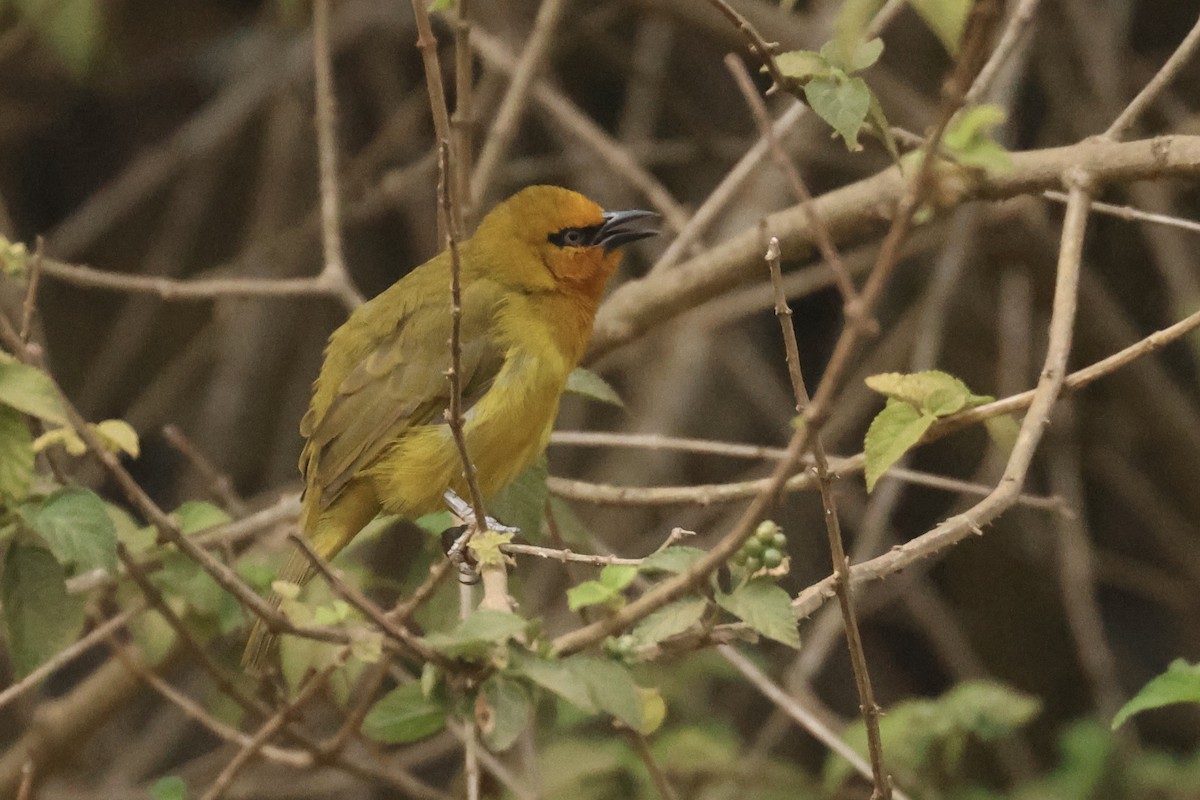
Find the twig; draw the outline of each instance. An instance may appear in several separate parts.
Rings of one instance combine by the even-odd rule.
[[[751,51],[766,69],[776,87],[781,88],[785,85],[785,80],[775,60],[772,45],[768,44],[751,23],[724,0],[709,0],[710,3],[728,19],[745,39]]]
[[[335,129],[336,103],[333,86],[330,47],[330,0],[315,0],[313,7],[313,53],[315,78],[316,130],[319,164],[320,209],[324,264],[317,279],[330,285],[344,300],[348,307],[362,303],[362,298],[349,280],[344,258],[340,225],[340,209],[337,158],[337,142]]]
[[[515,543],[509,543],[501,546],[501,551],[507,553],[534,556],[544,559],[551,559],[566,563],[583,563],[598,566],[616,565],[639,566],[644,559],[632,558],[625,558],[608,555],[595,555],[576,553],[568,549],[558,549]]]
[[[418,33],[416,45],[422,56],[426,81],[426,86],[429,97],[439,158],[439,169],[443,169],[441,149],[443,142],[446,148],[453,147],[452,133],[444,89],[442,73],[437,51],[437,40],[433,32],[424,0],[412,0],[411,4]],[[448,211],[444,203],[438,203],[439,240],[445,240],[452,224],[455,231],[462,231],[462,220],[446,217]],[[453,176],[443,176],[440,180],[453,182]],[[451,210],[458,208],[451,205]]]
[[[450,256],[451,294],[451,335],[449,343],[451,362],[447,375],[450,386],[449,404],[444,414],[458,450],[469,498],[475,515],[474,528],[481,531],[486,524],[486,515],[476,469],[468,451],[464,431],[461,376],[461,329],[462,307],[461,264],[459,249],[460,229],[453,223],[455,200],[450,182],[453,174],[449,158],[449,143],[443,140],[439,145],[439,177],[438,190],[439,204],[448,219],[452,221],[446,232],[445,244]]]
[[[536,79],[531,90],[533,100],[551,120],[568,134],[580,141],[604,163],[648,199],[653,208],[660,213],[667,228],[676,232],[681,231],[687,222],[687,212],[658,179],[636,161],[625,147],[616,141],[594,122],[565,95]],[[496,38],[479,29],[472,38],[473,47],[488,64],[505,73],[512,74],[516,67],[516,57]]]
[[[114,656],[133,674],[146,683],[168,702],[174,705],[187,716],[220,738],[242,747],[249,746],[251,737],[215,718],[198,703],[172,686],[143,663],[132,657],[126,650],[126,646],[110,634],[107,639]],[[270,760],[299,769],[311,768],[315,762],[311,753],[265,745],[260,748],[261,755]]]
[[[626,738],[630,743],[636,755],[646,768],[657,790],[661,800],[678,800],[678,796],[670,784],[665,773],[654,757],[648,745],[645,735],[636,730],[626,728],[624,732]]]
[[[1123,702],[1116,660],[1107,638],[1097,596],[1094,556],[1085,523],[1086,515],[1081,462],[1071,403],[1063,403],[1062,419],[1056,421],[1056,435],[1049,451],[1049,479],[1056,493],[1060,494],[1074,513],[1056,518],[1059,582],[1065,615],[1076,646],[1077,658],[1090,684],[1096,711],[1103,719],[1111,719]]]
[[[247,510],[244,502],[233,489],[233,483],[230,477],[216,468],[203,452],[174,424],[168,424],[162,429],[163,436],[172,447],[183,456],[200,475],[206,483],[210,493],[224,509],[239,518],[245,517]]]
[[[44,255],[44,238],[40,236],[36,240],[36,246],[30,264],[28,282],[22,307],[22,314],[19,335],[22,342],[29,343],[36,304],[37,292],[43,265]]]
[[[1128,221],[1142,221],[1184,230],[1191,232],[1200,233],[1200,222],[1164,214],[1148,212],[1126,205],[1118,205],[1097,201],[1093,201],[1092,210],[1097,213],[1113,216]],[[1061,192],[1048,190],[1042,193],[1043,197],[1056,202],[1065,203],[1067,199],[1067,195]]]
[[[324,687],[326,680],[338,665],[328,666],[310,678],[308,683],[303,687],[294,700],[284,706],[264,724],[236,754],[217,777],[207,791],[201,796],[201,800],[218,800],[240,772],[273,736],[282,729],[299,709],[315,698]],[[345,658],[347,652],[343,651],[339,661]]]
[[[811,435],[816,477],[824,511],[824,517],[836,581],[835,588],[838,598],[868,743],[874,786],[871,799],[889,800],[892,795],[892,781],[885,765],[879,729],[881,710],[875,701],[857,619],[849,576],[849,562],[844,549],[836,498],[832,490],[829,466],[820,433],[815,431]],[[765,258],[769,268],[770,280],[775,293],[775,313],[779,322],[785,346],[786,359],[797,412],[803,414],[811,401],[804,383],[791,311],[783,292],[778,238],[770,237]]]
[[[753,174],[770,150],[767,140],[761,136],[737,161],[691,216],[650,270],[650,275],[671,266],[695,244],[697,240],[718,217]],[[808,111],[807,106],[796,102],[782,114],[771,126],[776,139],[792,128],[799,119]]]
[[[49,277],[83,288],[154,295],[165,301],[211,301],[224,297],[253,297],[267,299],[280,299],[327,296],[336,297],[350,311],[359,303],[352,302],[346,293],[338,289],[319,276],[304,278],[239,278],[175,279],[163,277],[109,272],[84,265],[76,265],[48,258],[43,260],[42,272]]]
[[[455,67],[455,108],[450,121],[450,125],[455,137],[454,145],[455,159],[455,193],[460,211],[460,219],[464,230],[469,230],[476,203],[481,197],[472,190],[471,180],[473,149],[474,102],[473,97],[473,53],[471,47],[471,9],[470,0],[457,0],[455,12],[454,43]]]
[[[987,62],[978,73],[966,95],[967,103],[978,102],[988,91],[1004,66],[1023,41],[1041,0],[1020,0],[1020,3],[1007,22],[998,42]]]
[[[439,664],[446,668],[448,661],[436,651],[424,644],[420,637],[410,631],[400,623],[388,618],[381,608],[334,572],[304,537],[293,534],[289,538],[327,582],[332,591],[362,613],[386,634],[428,663]]]
[[[1178,74],[1195,53],[1200,44],[1200,20],[1198,20],[1181,43],[1151,80],[1146,83],[1140,91],[1103,134],[1106,139],[1121,140],[1137,120],[1156,99],[1163,90]]]
[[[502,161],[514,137],[534,79],[546,56],[559,20],[565,7],[565,0],[542,0],[529,33],[522,44],[521,53],[511,73],[509,85],[488,132],[470,183],[472,197],[483,198],[492,183],[496,169]]]
[[[0,692],[0,709],[38,684],[59,669],[81,655],[109,635],[127,624],[131,619],[146,609],[144,603],[136,602],[124,610],[105,621],[69,646],[59,651],[28,674]]]
[[[750,660],[730,644],[718,644],[717,652],[737,670],[761,693],[801,727],[835,753],[847,761],[857,772],[868,780],[872,779],[872,766],[849,746],[817,716],[809,712],[764,673]],[[892,793],[896,800],[908,800],[907,795],[894,787]]]
[[[827,227],[817,211],[811,194],[798,170],[784,151],[780,142],[774,131],[768,112],[750,76],[741,60],[729,54],[725,59],[725,65],[732,75],[751,111],[762,137],[766,143],[777,166],[787,179],[803,211],[821,254],[832,273],[842,297],[846,316],[853,317],[859,313],[859,300],[852,280],[839,254]],[[778,239],[774,246],[778,251]]]

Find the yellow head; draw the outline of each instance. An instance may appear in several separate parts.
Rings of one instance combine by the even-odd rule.
[[[634,227],[633,222],[655,216],[652,212],[632,210],[607,213],[597,204],[577,192],[553,186],[538,185],[525,188],[494,208],[481,222],[471,241],[472,251],[481,257],[491,277],[526,290],[569,291],[598,301],[608,279],[616,270],[620,261],[620,245],[653,235],[658,231]]]

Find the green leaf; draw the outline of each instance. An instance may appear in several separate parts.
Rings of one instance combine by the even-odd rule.
[[[136,459],[140,454],[140,444],[138,434],[130,424],[121,419],[108,419],[91,426],[93,430],[110,451],[117,453],[123,452]]]
[[[875,64],[881,56],[884,50],[884,44],[881,38],[874,38],[867,41],[859,41],[848,59],[842,58],[837,45],[834,41],[827,42],[821,49],[819,56],[827,63],[848,73],[853,73],[864,70]]]
[[[810,80],[804,87],[805,96],[813,111],[833,127],[837,134],[843,137],[849,150],[854,151],[862,149],[857,140],[871,105],[871,90],[861,78],[838,76],[832,78],[820,77]]]
[[[866,484],[868,492],[872,491],[878,479],[910,449],[917,444],[928,429],[936,420],[935,416],[918,412],[913,406],[890,398],[884,409],[875,417],[867,431],[864,446]]]
[[[60,397],[52,381],[46,374],[35,368],[24,364],[15,363],[0,363],[0,403],[55,425],[66,425],[67,421]]]
[[[87,451],[87,445],[74,429],[69,427],[58,427],[47,430],[36,438],[33,443],[33,449],[36,454],[56,445],[62,446],[68,454],[76,457],[84,455]]]
[[[1188,702],[1200,704],[1200,664],[1189,664],[1182,659],[1177,659],[1170,664],[1166,672],[1151,680],[1115,714],[1111,727],[1115,730],[1122,725],[1130,716],[1145,710],[1159,708],[1166,705]]]
[[[844,0],[834,23],[834,38],[827,47],[837,55],[837,62],[843,64],[853,62],[855,53],[860,45],[874,16],[884,4],[884,0]]]
[[[633,629],[632,635],[640,644],[652,644],[684,632],[700,621],[709,605],[704,598],[686,598],[667,605],[648,615]]]
[[[568,661],[572,669],[587,687],[592,700],[597,708],[615,717],[636,730],[640,730],[643,723],[643,709],[642,698],[627,666],[616,661],[590,656],[575,656]]]
[[[190,535],[230,522],[232,518],[227,512],[211,503],[202,501],[185,501],[172,512],[183,534]]]
[[[681,573],[686,571],[695,563],[706,555],[706,551],[698,548],[687,546],[671,546],[651,554],[642,561],[639,569],[643,572],[658,572]]]
[[[897,784],[916,787],[926,785],[930,775],[937,775],[952,786],[962,769],[966,745],[972,740],[988,742],[1010,736],[1027,724],[1039,711],[1040,703],[1036,698],[992,681],[969,681],[958,685],[939,698],[924,698],[902,701],[887,709],[880,721],[882,745]],[[837,788],[854,773],[849,764],[836,755],[827,760],[824,778],[826,795],[837,795]],[[845,742],[864,756],[868,749],[865,730],[861,721],[851,726],[844,735]]]
[[[27,273],[29,260],[28,251],[24,243],[10,241],[0,233],[0,273],[16,277],[22,277]],[[0,3],[0,10],[4,5]]]
[[[963,32],[972,4],[972,0],[910,0],[910,3],[939,39],[950,55],[956,55]]]
[[[493,531],[489,530],[475,536],[470,540],[467,546],[474,555],[479,565],[485,566],[506,564],[506,558],[500,547],[509,544],[514,537],[513,533]]]
[[[607,565],[602,570],[598,580],[589,580],[569,589],[567,594],[568,604],[572,612],[587,606],[605,603],[618,599],[622,590],[632,582],[638,573],[638,567],[623,565]]]
[[[568,589],[567,594],[568,607],[573,612],[585,607],[607,603],[618,597],[620,593],[595,580],[588,580]]]
[[[548,494],[547,481],[549,472],[544,454],[487,503],[487,512],[503,523],[517,527],[528,540],[537,540],[541,532],[541,523],[545,510]]]
[[[585,680],[573,667],[573,659],[560,660],[544,659],[518,651],[513,651],[510,670],[513,674],[525,676],[534,683],[566,700],[585,712],[594,713],[597,709]]]
[[[776,56],[776,63],[784,77],[796,81],[801,85],[815,77],[828,77],[832,72],[832,68],[828,60],[822,55],[816,52],[807,50],[799,50],[782,53]]]
[[[1012,166],[1010,154],[993,137],[992,131],[1006,120],[1006,112],[995,104],[985,104],[961,110],[952,120],[943,137],[943,147],[963,166],[995,172],[1009,171]]]
[[[22,9],[39,33],[76,77],[82,77],[90,69],[105,39],[104,16],[101,12],[100,0],[19,0]]]
[[[1015,446],[1021,426],[1014,416],[1006,414],[984,420],[985,428],[990,439],[1006,453],[1010,453]]]
[[[183,779],[178,776],[165,776],[154,783],[150,790],[151,800],[187,800],[187,788]]]
[[[617,591],[623,590],[635,579],[638,573],[638,567],[629,565],[607,565],[601,571],[599,579],[600,583]]]
[[[7,504],[16,504],[26,498],[32,481],[35,457],[32,447],[33,439],[32,434],[19,413],[10,408],[0,406],[0,502]]]
[[[528,625],[527,620],[513,613],[487,609],[478,609],[448,633],[432,633],[426,637],[426,643],[451,658],[474,658],[486,655],[494,646],[522,633]]]
[[[493,752],[501,752],[509,748],[528,724],[533,709],[528,693],[520,683],[495,674],[484,683],[475,703],[475,717],[484,741]]]
[[[9,546],[4,565],[0,594],[7,631],[7,647],[12,667],[18,677],[23,677],[77,639],[85,625],[83,599],[67,593],[64,569],[51,552],[41,547],[15,542]]]
[[[890,398],[907,403],[923,412],[939,417],[951,415],[967,407],[974,407],[993,400],[990,396],[974,395],[963,381],[945,372],[933,370],[914,373],[886,373],[869,376],[865,380],[866,385],[873,390]]]
[[[115,575],[117,566],[116,550],[117,542],[116,529],[103,501],[90,490],[72,487],[59,490],[46,497],[39,505],[22,508],[22,515],[31,528],[38,533],[63,567],[74,567],[81,572],[101,568]]]
[[[362,733],[372,740],[392,744],[412,742],[425,738],[439,731],[445,726],[447,711],[442,704],[424,694],[418,681],[391,690],[373,705],[363,721]]]
[[[566,391],[590,399],[624,408],[624,403],[613,387],[597,374],[583,367],[577,367],[569,374],[566,385]]]
[[[790,595],[768,578],[751,579],[728,595],[718,592],[715,597],[718,605],[743,621],[750,627],[764,636],[799,650],[800,642],[796,619],[792,611]]]

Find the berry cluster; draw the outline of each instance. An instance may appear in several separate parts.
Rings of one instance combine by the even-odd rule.
[[[782,563],[787,544],[786,536],[777,524],[767,519],[759,524],[754,535],[746,541],[734,556],[733,563],[752,575],[761,569],[774,569]]]

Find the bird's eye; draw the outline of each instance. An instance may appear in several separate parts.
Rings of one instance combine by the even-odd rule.
[[[586,227],[570,227],[561,229],[547,236],[549,242],[559,247],[588,247],[593,243],[601,227],[600,225]]]

